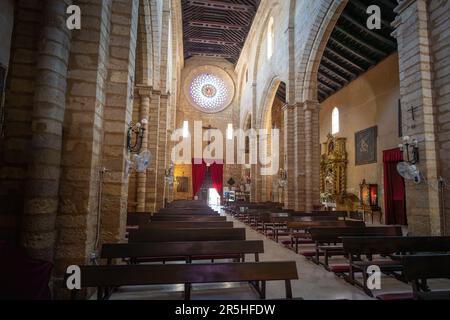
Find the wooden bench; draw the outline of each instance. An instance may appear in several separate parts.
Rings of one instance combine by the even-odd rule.
[[[357,228],[365,227],[365,223],[361,221],[353,221],[349,220],[343,221],[342,220],[330,221],[324,220],[326,221],[293,221],[287,223],[287,228],[289,231],[289,235],[291,239],[291,248],[295,247],[295,252],[298,253],[299,251],[299,246],[300,242],[307,243],[313,243],[311,235],[309,231],[311,228],[332,227],[359,227]]]
[[[369,236],[402,236],[402,229],[398,226],[388,226],[384,227],[330,227],[310,228],[311,238],[316,244],[315,255],[313,261],[318,264],[322,264],[329,271],[329,258],[333,256],[342,256],[345,254],[342,245],[336,246],[336,244],[342,244],[342,238],[350,236],[362,236],[360,237]],[[324,263],[321,263],[320,258],[322,254],[324,257]]]
[[[183,222],[181,221],[192,222],[226,222],[227,218],[224,216],[184,216],[172,215],[168,215],[166,216],[163,215],[159,216],[152,216],[149,220],[153,222],[160,221],[178,221]]]
[[[190,264],[193,260],[226,259],[239,259],[245,262],[245,254],[254,254],[256,262],[259,262],[259,254],[264,253],[264,246],[263,241],[196,241],[194,242],[178,242],[152,243],[105,244],[102,247],[101,258],[107,260],[108,265],[111,264],[113,259],[128,259],[132,263],[142,262],[138,259],[143,257],[145,262],[154,261],[185,261]]]
[[[126,229],[131,230],[142,229],[146,230],[161,229],[189,229],[193,228],[198,229],[224,228],[233,228],[233,222],[205,222],[177,221],[154,221],[147,223],[143,223],[134,226],[130,226]]]
[[[223,241],[246,240],[246,230],[243,228],[228,228],[226,229],[161,229],[153,230],[150,232],[143,230],[135,230],[130,232],[129,237],[129,242],[173,242],[196,241]]]
[[[295,262],[260,262],[257,263],[200,264],[144,265],[89,266],[81,266],[81,288],[93,287],[97,288],[97,300],[104,300],[109,299],[112,291],[108,289],[123,286],[158,285],[185,284],[184,296],[186,300],[190,300],[192,284],[207,283],[238,282],[250,282],[257,290],[261,299],[265,299],[266,295],[266,281],[285,281],[285,290],[287,299],[292,299],[291,280],[299,279]],[[72,299],[76,298],[77,290],[72,290]]]
[[[402,263],[404,270],[404,277],[412,284],[413,298],[419,300],[450,300],[450,290],[441,290],[431,291],[427,284],[427,280],[434,279],[450,279],[450,254],[444,254],[440,255],[422,255],[404,256],[402,259]]]
[[[361,287],[371,296],[371,293],[366,286],[367,278],[368,277],[367,270],[370,266],[375,265],[379,266],[381,271],[395,276],[399,281],[406,281],[403,276],[399,276],[394,272],[403,272],[403,266],[401,262],[401,258],[406,255],[413,255],[419,253],[427,253],[450,252],[450,237],[401,237],[391,236],[387,237],[383,236],[365,236],[361,237],[342,237],[344,251],[349,257],[349,277],[345,278],[351,283]],[[355,272],[362,272],[363,278],[362,283],[355,280]],[[380,258],[374,260],[374,256],[380,256]],[[363,259],[363,255],[368,258]]]
[[[175,215],[180,216],[184,215],[193,216],[216,216],[220,215],[216,212],[211,212],[200,210],[193,210],[189,211],[181,210],[175,210],[177,211],[158,212],[154,214],[154,216],[171,215]]]

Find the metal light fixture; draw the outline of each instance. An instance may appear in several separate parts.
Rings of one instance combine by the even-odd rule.
[[[146,130],[144,126],[148,123],[148,119],[143,119],[139,122],[135,123],[131,122],[128,129],[127,136],[127,150],[132,153],[138,153],[141,151],[142,145]]]
[[[419,162],[420,158],[419,157],[419,152],[418,141],[417,139],[413,139],[409,136],[405,136],[404,138],[403,136],[403,143],[399,145],[399,147],[402,152],[406,152],[406,162],[413,165]]]

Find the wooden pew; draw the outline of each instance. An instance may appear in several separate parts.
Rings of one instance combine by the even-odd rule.
[[[329,227],[311,228],[310,231],[312,240],[316,243],[315,254],[315,259],[312,260],[318,264],[322,264],[329,271],[329,258],[333,256],[341,256],[345,254],[342,245],[342,238],[350,236],[358,236],[362,237],[367,236],[402,236],[402,229],[398,226],[387,226],[385,227]],[[324,263],[321,263],[320,258],[321,254],[325,258]]]
[[[361,221],[354,221],[348,220],[344,221],[342,220],[330,221],[327,220],[323,221],[293,221],[287,223],[287,228],[289,231],[289,235],[291,239],[291,248],[293,248],[295,243],[295,252],[299,254],[299,246],[300,242],[305,243],[313,243],[311,235],[309,231],[312,228],[335,227],[354,227],[361,228],[365,227],[365,223]]]
[[[192,284],[207,283],[236,282],[244,282],[259,283],[255,286],[262,300],[266,298],[266,281],[285,281],[286,299],[292,299],[291,280],[299,279],[295,262],[260,262],[258,263],[239,263],[217,264],[182,264],[160,265],[125,265],[103,266],[81,266],[81,288],[97,288],[97,300],[108,300],[112,291],[104,289],[125,286],[156,285],[185,284],[185,299],[190,301]],[[72,299],[76,298],[77,290],[72,290]]]
[[[197,241],[193,242],[175,242],[155,243],[139,243],[117,244],[103,244],[101,252],[101,258],[107,260],[108,265],[111,264],[113,259],[129,259],[132,263],[141,261],[138,258],[145,258],[144,261],[185,261],[190,264],[193,260],[226,259],[241,259],[245,262],[245,254],[255,254],[255,262],[259,262],[259,254],[264,253],[264,246],[263,241]]]
[[[173,242],[196,241],[223,241],[246,240],[245,228],[229,228],[227,229],[165,229],[153,230],[150,232],[143,230],[135,230],[130,232],[129,237],[129,242]]]
[[[393,275],[401,281],[405,281],[404,276],[399,276],[394,272],[403,272],[403,267],[401,261],[401,257],[408,255],[413,255],[419,253],[431,253],[450,252],[450,237],[398,237],[392,236],[388,237],[378,236],[365,236],[363,237],[343,237],[342,239],[344,252],[349,256],[349,277],[345,279],[353,284],[363,288],[365,292],[371,295],[370,291],[366,286],[368,274],[367,270],[370,266],[375,265],[379,267],[381,271]],[[358,282],[355,278],[355,272],[362,272],[363,278],[363,282]],[[385,299],[390,295],[384,295]],[[375,255],[380,258],[374,259]],[[363,254],[367,259],[362,258]]]
[[[153,215],[154,216],[172,215],[183,216],[181,215],[198,216],[216,216],[220,215],[216,212],[211,212],[200,210],[175,210],[177,211],[158,212]]]
[[[226,222],[227,218],[224,216],[190,216],[180,215],[182,216],[174,215],[163,215],[159,216],[152,216],[149,220],[154,222],[159,221],[178,221],[183,222],[181,221],[200,222]]]
[[[412,284],[413,298],[419,300],[450,300],[450,290],[441,290],[431,291],[426,282],[427,280],[434,279],[450,279],[450,254],[445,254],[443,255],[422,255],[404,256],[402,259],[402,263],[404,270],[404,277]]]
[[[330,226],[335,222],[342,221],[346,221],[341,213],[323,215],[309,214],[303,213],[300,215],[295,213],[288,216],[285,214],[278,215],[276,214],[271,216],[269,225],[267,226],[267,230],[272,230],[272,235],[276,242],[279,242],[279,236],[290,236],[291,234],[290,228],[288,228],[288,223],[305,222],[309,222],[313,224],[316,222],[331,222]],[[342,226],[361,226],[361,222],[357,221],[351,221],[347,224],[342,224]],[[291,228],[293,225],[291,223]]]
[[[193,221],[195,222],[187,221],[152,221],[148,223],[143,223],[135,226],[131,226],[126,229],[130,230],[143,229],[143,230],[164,229],[192,229],[190,228],[199,229],[226,228],[233,228],[233,222],[203,222]]]

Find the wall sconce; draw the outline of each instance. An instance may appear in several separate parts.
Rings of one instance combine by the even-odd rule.
[[[403,143],[399,145],[399,147],[402,152],[406,152],[406,162],[411,163],[409,164],[414,164],[418,163],[420,159],[419,157],[419,153],[418,140],[416,139],[410,139],[412,138],[408,136],[404,136],[406,137],[403,137]]]
[[[143,127],[148,123],[148,119],[143,119],[139,122],[135,123],[131,122],[128,129],[127,134],[127,150],[132,153],[139,153],[142,147],[143,140],[146,129]]]

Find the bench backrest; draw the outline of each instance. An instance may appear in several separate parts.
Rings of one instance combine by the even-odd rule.
[[[179,242],[153,243],[139,243],[117,244],[104,244],[102,247],[101,258],[105,259],[151,257],[175,257],[196,256],[223,255],[241,254],[264,253],[264,246],[263,241],[197,241],[195,242]]]
[[[402,231],[401,227],[393,226],[388,226],[386,227],[329,227],[311,228],[310,231],[312,240],[320,243],[341,242],[343,237],[347,236],[402,236]]]
[[[178,215],[160,215],[158,216],[152,216],[150,220],[151,221],[178,221],[205,222],[225,222],[227,218],[224,216],[200,216]]]
[[[242,240],[246,240],[245,228],[230,228],[226,229],[220,228],[222,229],[157,229],[149,231],[143,230],[134,230],[129,232],[129,242],[173,242],[196,241],[223,241]]]
[[[413,281],[421,279],[431,279],[446,278],[450,278],[450,254],[445,255],[416,255],[406,256],[402,258],[403,271],[405,276],[408,281]]]
[[[374,237],[344,237],[343,242],[344,250],[349,253],[356,254],[390,254],[400,252],[408,253],[431,252],[450,252],[450,237],[388,237],[376,236]]]
[[[361,227],[359,228],[365,227],[365,223],[362,221],[341,221],[343,220],[330,221],[324,220],[326,221],[298,221],[288,222],[287,225],[288,228],[294,230],[307,230],[312,228],[329,227]]]
[[[198,229],[225,228],[233,228],[233,222],[200,222],[196,221],[192,222],[186,221],[151,221],[153,222],[140,224],[138,225],[139,229],[144,229],[148,230],[157,229],[189,229],[193,228]]]
[[[124,265],[102,266],[81,266],[81,288],[102,286],[107,287],[124,286],[189,283],[193,284],[198,283],[231,282],[261,281],[292,280],[299,279],[295,262],[261,262],[261,263],[189,264],[149,265]]]
[[[219,214],[216,212],[212,212],[201,210],[175,210],[177,211],[172,211],[158,212],[154,214],[154,216],[169,215],[181,215],[200,216],[215,216]]]

